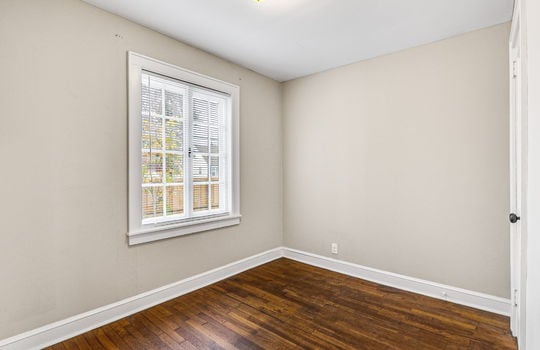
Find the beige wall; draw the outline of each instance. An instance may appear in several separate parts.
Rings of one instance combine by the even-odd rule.
[[[338,258],[372,267],[503,297],[509,297],[509,231],[506,217],[508,212],[508,119],[507,42],[509,26],[504,24],[443,41],[343,67],[286,83],[284,89],[284,232],[286,246],[329,256],[331,242],[341,245]]]
[[[116,301],[281,245],[282,241],[282,194],[281,86],[276,82],[81,2],[72,0],[0,0],[0,157],[2,164],[0,174],[0,215],[2,222],[0,233],[0,339]],[[126,53],[129,49],[236,84],[241,87],[241,194],[243,221],[240,226],[128,248],[126,243],[127,219],[127,140]]]

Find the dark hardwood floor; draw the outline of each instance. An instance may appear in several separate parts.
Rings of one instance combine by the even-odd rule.
[[[518,349],[509,331],[509,318],[383,286],[285,259],[280,259],[149,309],[53,346],[49,349],[388,349],[439,350],[472,349],[479,350]]]

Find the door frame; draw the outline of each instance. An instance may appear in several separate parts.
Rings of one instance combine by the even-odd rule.
[[[510,35],[509,44],[510,114],[509,112],[510,132],[509,138],[510,164],[510,180],[509,184],[510,190],[510,212],[522,216],[522,110],[522,81],[521,66],[522,68],[521,35],[522,25],[520,15],[520,1],[516,0],[515,5]],[[510,261],[511,283],[511,330],[513,335],[519,339],[520,331],[522,325],[520,324],[522,295],[523,291],[521,286],[521,220],[514,224],[510,224]]]

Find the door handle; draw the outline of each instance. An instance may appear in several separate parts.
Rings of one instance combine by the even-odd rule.
[[[513,213],[512,212],[509,216],[509,220],[511,223],[515,223],[521,219],[517,214]]]

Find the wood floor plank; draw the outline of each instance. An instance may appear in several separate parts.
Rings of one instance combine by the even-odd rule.
[[[516,343],[509,330],[509,318],[404,291],[322,269],[283,258],[258,267],[73,338],[48,349],[119,349],[123,350],[152,349],[225,349],[236,350],[281,349],[442,350],[483,349],[496,350],[517,350]]]
[[[49,349],[54,350],[66,350],[66,348],[63,343],[58,343],[60,344],[56,344],[50,347]]]
[[[94,350],[104,350],[105,348],[101,343],[94,332],[89,332],[82,335],[86,340],[90,346],[91,349]]]
[[[112,340],[105,332],[106,327],[102,327],[102,328],[96,330],[88,333],[94,334],[102,346],[106,349],[118,349],[121,347],[128,350],[130,349],[127,345],[122,342],[120,338],[116,339],[113,336]]]

